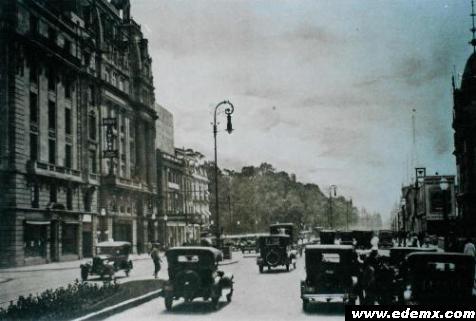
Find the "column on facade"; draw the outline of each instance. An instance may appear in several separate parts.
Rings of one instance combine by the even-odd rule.
[[[137,253],[137,218],[134,218],[132,221],[132,249],[133,253]]]
[[[107,224],[108,240],[111,240],[113,237],[113,218],[112,216],[108,216],[107,219]]]

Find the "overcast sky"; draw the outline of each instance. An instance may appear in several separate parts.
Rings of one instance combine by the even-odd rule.
[[[236,130],[229,136],[225,131],[225,115],[219,115],[221,131],[218,138],[219,166],[238,169],[246,165],[258,165],[266,160],[278,169],[296,174],[300,181],[317,183],[324,191],[330,183],[337,185],[339,194],[353,198],[355,205],[380,212],[386,217],[399,197],[401,185],[408,181],[412,152],[412,109],[416,109],[417,165],[427,167],[428,173],[455,174],[451,120],[452,97],[451,78],[454,65],[459,74],[472,50],[468,43],[470,39],[470,0],[382,1],[373,0],[249,1],[244,0],[228,1],[195,0],[185,1],[159,0],[132,0],[132,13],[149,39],[153,67],[157,101],[174,114],[176,147],[193,147],[213,160],[213,140],[211,124],[214,106],[221,100],[228,99],[235,105],[233,124]]]

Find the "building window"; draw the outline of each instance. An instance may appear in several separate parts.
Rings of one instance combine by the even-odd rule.
[[[42,225],[24,224],[24,252],[26,257],[46,257],[47,235],[47,229],[46,225]]]
[[[71,41],[66,39],[65,40],[63,50],[64,48],[64,50],[67,54],[71,54]]]
[[[29,73],[30,83],[38,84],[38,66],[35,60],[33,59],[30,60]]]
[[[90,150],[89,153],[89,169],[91,173],[97,173],[96,153],[96,151],[94,150]]]
[[[72,168],[72,146],[70,145],[66,145],[65,148],[65,167],[68,168]]]
[[[64,224],[63,222],[62,229],[62,254],[77,254],[77,250],[78,240],[77,238],[78,234],[78,225],[76,224]]]
[[[35,161],[38,159],[38,135],[36,134],[30,134],[30,160]]]
[[[55,130],[56,128],[56,106],[55,102],[51,101],[49,101],[48,106],[48,128],[52,130]]]
[[[52,43],[56,43],[57,33],[55,29],[51,27],[49,28],[48,29],[48,38]]]
[[[49,67],[47,76],[48,80],[48,90],[53,91],[55,91],[56,87],[56,75],[54,70],[52,69],[54,68],[50,68]]]
[[[30,122],[35,124],[38,123],[38,99],[37,94],[33,93],[30,93]]]
[[[64,82],[65,98],[69,99],[71,98],[72,90],[72,83],[70,79],[66,78],[65,77]]]
[[[30,23],[30,32],[34,35],[38,33],[38,18],[34,15],[30,13],[29,21]]]
[[[95,103],[95,93],[94,86],[92,85],[90,85],[88,89],[88,102],[90,105],[94,105]]]
[[[39,208],[39,188],[38,184],[34,183],[31,187],[31,207],[34,208]]]
[[[56,162],[56,141],[50,139],[48,142],[49,152],[48,150],[49,159],[49,163],[51,164],[55,164]]]
[[[91,112],[88,117],[89,133],[89,138],[92,140],[96,140],[97,136],[96,129],[97,124],[96,123],[96,116],[94,112]]]
[[[57,189],[56,185],[52,184],[51,183],[49,191],[50,193],[50,203],[56,203],[57,201]]]
[[[67,108],[65,108],[65,132],[68,136],[69,135],[72,133],[72,128],[71,113],[71,109]]]
[[[67,210],[73,210],[73,192],[72,188],[67,188],[66,193],[66,206]]]

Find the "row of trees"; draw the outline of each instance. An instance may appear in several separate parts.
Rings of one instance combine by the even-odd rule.
[[[295,175],[290,175],[283,171],[277,171],[271,164],[263,163],[258,167],[251,166],[243,167],[240,172],[229,170],[220,170],[218,175],[220,223],[223,233],[230,234],[260,232],[266,232],[270,224],[278,222],[291,222],[304,229],[308,229],[319,226],[327,228],[331,226],[336,229],[350,228],[357,225],[359,217],[359,212],[350,201],[341,196],[332,196],[332,200],[322,192],[317,184],[306,184],[296,181]],[[210,180],[209,190],[210,194],[210,207],[213,219],[215,216],[215,196],[214,164],[209,162],[206,166]]]

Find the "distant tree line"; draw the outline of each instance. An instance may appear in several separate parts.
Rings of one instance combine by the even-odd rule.
[[[315,184],[306,184],[296,181],[295,175],[289,174],[284,171],[278,171],[271,165],[263,162],[259,167],[249,166],[243,167],[239,172],[220,168],[218,178],[219,190],[218,194],[220,218],[220,225],[224,233],[229,234],[261,232],[267,232],[270,224],[278,222],[291,222],[303,229],[311,229],[318,226],[327,228],[332,224],[332,228],[344,230],[347,226],[351,227],[358,225],[359,215],[358,209],[352,205],[351,201],[341,196],[332,196],[332,200]],[[209,181],[211,219],[215,220],[215,184],[214,163],[206,163]]]

